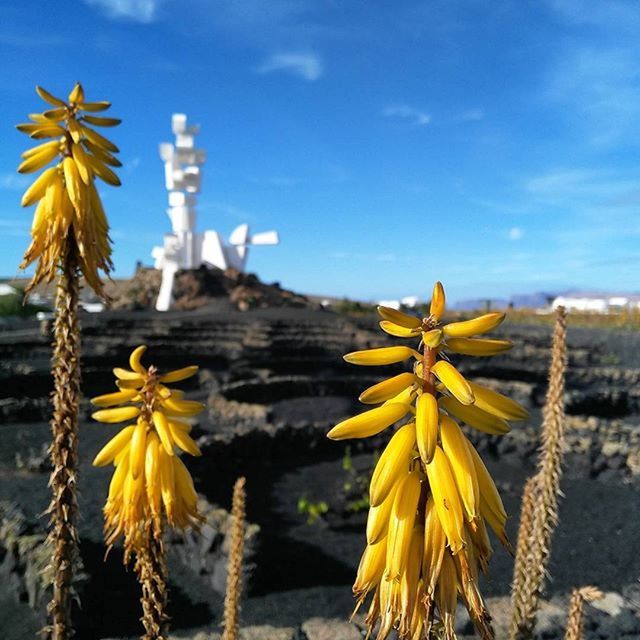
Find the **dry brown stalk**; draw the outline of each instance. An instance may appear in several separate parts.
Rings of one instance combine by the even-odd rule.
[[[566,358],[566,313],[563,307],[558,307],[553,338],[552,354],[549,372],[549,382],[543,414],[542,440],[536,477],[536,492],[529,548],[523,573],[524,579],[521,590],[520,606],[512,611],[511,640],[527,640],[532,637],[540,595],[544,582],[550,551],[551,537],[558,520],[558,500],[562,470],[565,422],[564,409],[564,397]]]
[[[144,526],[144,533],[145,543],[137,550],[135,567],[142,590],[141,602],[143,610],[142,622],[146,631],[141,640],[166,640],[168,631],[168,618],[166,614],[167,598],[167,570],[165,552],[163,541],[163,530],[158,531],[149,520]]]
[[[78,556],[78,539],[76,526],[78,509],[76,487],[77,475],[78,412],[80,392],[80,333],[77,312],[79,285],[77,251],[73,238],[68,238],[63,256],[56,296],[52,371],[54,386],[52,397],[53,417],[51,422],[52,442],[49,450],[53,469],[49,482],[52,492],[52,499],[47,511],[50,515],[49,543],[53,551],[50,568],[53,578],[53,597],[48,607],[51,625],[44,632],[55,640],[66,640],[74,635],[71,621],[72,581]]]
[[[245,533],[245,515],[246,493],[245,488],[246,480],[242,476],[235,483],[233,492],[232,507],[231,543],[230,545],[224,611],[224,629],[222,640],[237,640],[239,629],[239,606],[241,590],[241,580]]]
[[[522,618],[526,593],[524,588],[527,578],[527,560],[529,555],[536,496],[536,475],[527,479],[523,492],[514,566],[511,599],[511,604],[513,613],[512,620],[511,636],[515,637],[516,630],[516,621]]]
[[[590,602],[597,599],[601,599],[605,596],[600,590],[593,586],[586,586],[579,589],[574,587],[571,595],[565,640],[582,640],[583,610],[584,602]]]

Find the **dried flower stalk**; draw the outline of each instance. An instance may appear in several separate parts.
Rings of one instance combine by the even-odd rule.
[[[242,566],[246,525],[245,518],[246,493],[245,488],[246,481],[243,476],[235,482],[232,503],[232,516],[231,543],[229,553],[227,580],[224,608],[224,632],[221,640],[237,640],[239,631],[239,607],[241,591]]]
[[[579,589],[574,587],[570,600],[569,611],[565,640],[582,640],[583,620],[583,606],[585,602],[589,602],[603,598],[604,594],[600,590],[593,586],[586,586]]]

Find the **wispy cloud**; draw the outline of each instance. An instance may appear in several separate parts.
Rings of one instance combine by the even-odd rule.
[[[7,173],[0,174],[0,190],[17,191],[25,189],[29,183],[29,178],[26,176],[9,172]]]
[[[84,0],[88,5],[97,7],[103,11],[107,17],[114,19],[126,19],[144,23],[150,23],[157,17],[157,11],[160,0]]]
[[[480,121],[484,119],[485,115],[484,111],[479,108],[475,108],[466,111],[461,114],[459,119],[462,121],[470,121],[468,122],[476,121]]]
[[[316,81],[323,75],[323,67],[321,59],[316,53],[310,52],[282,52],[271,55],[258,67],[257,71],[263,74],[275,72],[285,72],[303,79],[307,81]]]
[[[409,121],[413,124],[420,126],[427,126],[431,121],[431,116],[427,113],[421,110],[405,104],[395,104],[387,106],[382,110],[382,116],[404,119]]]
[[[524,235],[523,229],[519,227],[513,227],[508,230],[507,236],[510,241],[518,241],[522,239]]]

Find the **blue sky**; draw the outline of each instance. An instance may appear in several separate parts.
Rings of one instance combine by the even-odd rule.
[[[30,142],[12,126],[42,107],[33,85],[66,95],[75,80],[82,81],[89,99],[110,99],[123,124],[110,132],[123,153],[122,188],[102,188],[115,246],[116,278],[130,275],[137,258],[151,264],[150,251],[169,228],[158,143],[170,139],[170,115],[178,110],[203,127],[199,142],[208,154],[199,209],[199,229],[214,228],[227,235],[238,223],[249,222],[255,231],[278,229],[282,245],[256,249],[249,257],[249,269],[298,291],[369,299],[428,294],[434,279],[442,279],[452,299],[573,288],[640,290],[640,5],[637,1],[533,0],[375,0],[62,0],[58,2],[0,1],[0,127],[0,275],[14,276],[27,243],[31,212],[19,208],[20,195],[28,181],[15,173],[20,153]]]

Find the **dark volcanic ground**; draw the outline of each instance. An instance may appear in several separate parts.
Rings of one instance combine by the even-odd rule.
[[[377,330],[373,318],[354,319],[324,311],[285,309],[240,313],[221,306],[186,313],[112,312],[83,318],[83,393],[88,397],[113,390],[112,366],[126,364],[130,350],[142,342],[150,346],[146,361],[165,369],[195,363],[201,366],[200,376],[185,389],[209,405],[194,431],[205,453],[201,459],[186,459],[200,493],[211,503],[228,508],[232,484],[238,475],[247,475],[249,521],[260,525],[249,592],[243,606],[242,623],[297,627],[311,616],[346,618],[353,607],[350,589],[363,545],[366,511],[350,511],[347,504],[360,498],[376,450],[389,438],[385,435],[365,442],[333,443],[323,436],[336,421],[358,411],[357,396],[361,389],[388,375],[393,368],[359,368],[345,364],[340,356],[350,350],[392,343]],[[638,533],[640,454],[640,334],[618,330],[571,329],[569,333],[570,362],[567,381],[568,451],[560,524],[553,541],[549,595],[564,594],[576,585],[595,584],[607,591],[634,593],[640,574]],[[46,507],[48,472],[40,454],[48,439],[49,339],[40,335],[38,324],[24,323],[18,330],[0,331],[0,479],[0,500],[15,503],[32,524]],[[81,540],[86,579],[79,587],[83,607],[77,614],[79,639],[132,637],[139,633],[137,588],[132,571],[124,572],[118,548],[103,562],[101,509],[112,470],[91,468],[90,460],[117,428],[91,422],[87,401],[83,403],[80,446]],[[484,437],[476,441],[500,488],[511,519],[508,533],[515,540],[521,487],[533,468],[548,363],[549,327],[506,325],[501,332],[517,344],[509,354],[489,359],[463,359],[462,371],[518,399],[531,409],[531,418],[502,439]],[[207,576],[174,558],[171,562],[171,628],[177,635],[214,626],[220,621],[222,599]],[[0,625],[7,640],[29,637],[40,625],[38,615],[14,596],[21,583],[20,568],[7,569],[6,560],[0,592]],[[483,592],[490,596],[508,595],[513,561],[498,545]],[[329,511],[312,525],[298,510],[299,498],[328,503]],[[342,468],[347,447],[352,457],[352,472]]]

